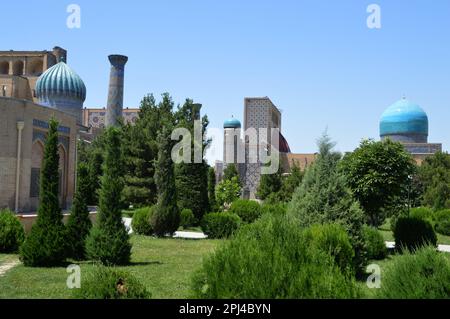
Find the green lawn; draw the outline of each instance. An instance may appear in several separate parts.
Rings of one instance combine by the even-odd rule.
[[[171,239],[159,239],[134,235],[131,240],[133,244],[132,255],[132,265],[120,268],[125,269],[136,276],[152,293],[153,298],[189,298],[189,292],[191,274],[201,266],[202,258],[213,252],[221,240],[193,240]],[[0,280],[0,298],[70,298],[71,292],[66,286],[67,275],[65,267],[49,268],[30,268],[19,265],[7,272]],[[83,261],[81,268],[82,275],[92,269],[92,264]],[[0,264],[12,255],[0,255]]]

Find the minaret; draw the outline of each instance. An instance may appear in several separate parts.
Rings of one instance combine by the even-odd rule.
[[[123,102],[124,74],[124,69],[125,65],[128,60],[128,57],[121,55],[111,55],[108,57],[111,64],[110,77],[109,89],[107,105],[106,119],[105,123],[107,127],[111,126],[115,126],[118,124],[118,120],[122,118]]]

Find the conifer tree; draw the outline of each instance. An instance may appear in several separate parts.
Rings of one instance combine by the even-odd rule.
[[[154,214],[152,216],[151,223],[156,235],[160,237],[167,235],[171,235],[178,229],[180,221],[180,213],[177,204],[177,190],[175,184],[174,164],[171,158],[171,152],[173,144],[170,138],[172,126],[168,120],[163,126],[158,137],[158,158],[156,164],[156,173],[155,178],[158,194],[158,199]]]
[[[82,260],[86,258],[85,249],[85,240],[89,233],[92,226],[92,222],[89,218],[89,212],[86,200],[89,194],[89,172],[87,164],[80,162],[77,168],[77,179],[76,181],[77,185],[71,212],[67,225],[67,236],[69,248],[69,256],[76,260]]]
[[[208,171],[208,194],[210,210],[215,212],[218,208],[218,207],[215,194],[216,181],[216,177],[214,168],[209,166]]]
[[[177,189],[178,206],[182,209],[191,209],[198,221],[202,220],[203,215],[209,211],[208,184],[208,166],[204,159],[199,163],[195,163],[194,152],[195,147],[201,146],[201,152],[210,145],[210,140],[204,137],[209,122],[207,117],[200,118],[201,105],[195,104],[188,98],[183,105],[175,114],[176,123],[177,127],[181,127],[189,130],[191,134],[191,162],[187,163],[180,163],[175,166],[176,185]],[[194,122],[197,120],[201,121],[202,137],[200,141],[195,141]]]
[[[278,170],[276,173],[270,174],[262,174],[260,180],[257,191],[257,195],[260,199],[265,200],[269,195],[279,193],[282,187],[282,180],[281,175]]]
[[[96,225],[92,229],[86,241],[86,251],[89,258],[108,265],[121,265],[129,263],[131,252],[131,246],[126,228],[122,221],[122,205],[121,201],[123,188],[123,160],[121,146],[121,131],[117,128],[114,127],[106,129],[105,135],[106,141],[105,146],[105,155],[103,167],[103,175],[101,179],[101,187],[99,197],[99,211]]]
[[[46,138],[43,162],[40,177],[40,185],[38,215],[36,223],[33,226],[31,232],[22,246],[20,251],[21,259],[25,266],[42,266],[46,267],[59,265],[65,260],[67,251],[65,226],[62,221],[62,215],[59,200],[59,165],[58,142],[58,123],[53,117],[49,123],[49,130]]]
[[[307,170],[301,184],[296,190],[288,207],[287,213],[295,218],[301,227],[308,227],[314,224],[332,223],[333,222],[343,225],[350,237],[355,253],[353,268],[360,274],[363,272],[366,261],[364,249],[364,241],[362,229],[364,222],[364,215],[358,203],[353,197],[351,192],[346,185],[345,177],[338,167],[341,158],[341,154],[333,151],[334,144],[325,133],[318,141],[319,151],[317,159]]]

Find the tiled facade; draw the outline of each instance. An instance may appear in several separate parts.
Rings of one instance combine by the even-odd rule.
[[[101,129],[105,127],[106,113],[106,108],[99,109],[101,108],[84,108],[82,115],[82,123],[84,127],[92,128]],[[124,108],[122,114],[125,123],[135,123],[138,117],[139,109],[137,108],[130,109],[128,108]]]

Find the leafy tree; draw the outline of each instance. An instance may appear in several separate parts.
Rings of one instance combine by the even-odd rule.
[[[175,114],[176,123],[177,127],[188,129],[191,134],[191,151],[189,163],[180,163],[175,166],[175,171],[178,205],[182,209],[191,209],[195,215],[196,219],[200,221],[205,213],[209,212],[208,183],[208,166],[204,160],[199,163],[195,163],[194,153],[194,149],[200,145],[202,151],[208,147],[211,141],[204,136],[209,123],[207,115],[200,119],[201,104],[194,104],[192,100],[187,99],[183,105]],[[195,141],[194,122],[197,120],[201,121],[202,141]]]
[[[346,176],[347,183],[356,198],[360,203],[367,217],[368,224],[376,227],[382,225],[387,215],[397,213],[406,207],[408,203],[408,190],[410,187],[410,178],[413,175],[415,168],[412,157],[407,153],[402,144],[387,139],[382,141],[364,140],[354,152],[346,155],[342,163],[342,167],[343,171]]]
[[[241,185],[240,177],[236,166],[234,163],[229,163],[231,164],[227,164],[227,165],[223,172],[223,180],[230,180],[234,177],[237,177],[239,184]]]
[[[241,189],[237,176],[235,176],[230,179],[225,179],[216,185],[215,195],[216,193],[217,204],[224,208],[228,208],[230,204],[240,197]]]
[[[108,265],[122,265],[129,263],[131,252],[131,245],[129,241],[129,236],[121,218],[122,208],[122,203],[121,203],[123,187],[123,159],[121,145],[121,132],[119,128],[111,127],[106,130],[105,158],[104,160],[99,201],[99,210],[97,223],[92,229],[86,241],[86,249],[88,257],[92,259]]]
[[[358,273],[362,273],[366,262],[364,250],[364,240],[362,227],[364,223],[364,215],[357,201],[353,199],[351,192],[346,185],[345,177],[339,170],[338,165],[341,158],[341,153],[331,151],[335,145],[325,133],[318,141],[319,153],[315,162],[307,169],[301,185],[297,188],[288,207],[287,213],[296,219],[301,227],[308,227],[315,224],[322,224],[335,222],[344,226],[351,240],[352,246],[355,251],[354,264],[354,268]]]
[[[92,226],[91,220],[89,218],[89,212],[86,201],[89,191],[89,174],[88,167],[84,162],[79,162],[77,169],[77,186],[72,207],[72,211],[67,224],[67,236],[69,244],[69,256],[77,260],[83,260],[85,257],[85,240],[89,233]]]
[[[213,167],[209,167],[208,170],[208,190],[209,206],[211,211],[216,211],[217,205],[215,192],[216,182],[216,178],[215,171]]]
[[[261,177],[260,182],[258,186],[257,193],[257,195],[260,199],[265,200],[269,195],[280,192],[280,191],[282,187],[282,178],[280,173],[278,170],[278,172],[271,174],[262,174]]]
[[[158,157],[156,165],[156,173],[155,178],[158,194],[157,204],[151,220],[152,225],[155,235],[162,237],[167,234],[171,234],[178,229],[180,221],[180,213],[177,204],[177,190],[175,185],[174,164],[171,158],[171,152],[173,144],[170,138],[172,127],[169,123],[164,123],[158,138]]]
[[[58,122],[52,117],[49,123],[49,131],[46,139],[44,155],[40,179],[40,198],[37,221],[33,226],[29,235],[26,239],[20,250],[21,259],[26,266],[53,266],[61,264],[65,260],[67,251],[65,226],[62,221],[62,215],[58,196],[59,182],[59,165],[58,142]]]
[[[432,207],[436,210],[439,210],[445,208],[450,208],[450,155],[447,153],[438,152],[432,156],[426,158],[419,170],[419,178],[422,183],[424,191],[423,200],[423,204]]]

